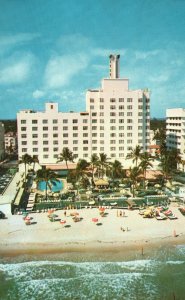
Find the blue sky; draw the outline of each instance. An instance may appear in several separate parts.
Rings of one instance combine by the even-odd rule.
[[[176,107],[184,107],[185,95],[185,0],[133,0],[51,0],[0,0],[0,115],[0,119],[16,118],[16,112],[22,109],[28,109],[43,110],[45,102],[49,100],[57,101],[61,111],[85,111],[85,93],[88,88],[96,88],[100,86],[101,79],[108,76],[108,56],[111,52],[121,54],[121,77],[130,78],[130,89],[147,88],[151,91],[151,117],[165,117],[165,108]]]

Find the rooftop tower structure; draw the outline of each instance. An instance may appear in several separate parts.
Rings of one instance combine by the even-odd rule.
[[[120,55],[116,55],[112,54],[109,56],[110,64],[110,77],[111,79],[115,79],[119,78],[120,75],[119,74],[120,67],[119,64]]]

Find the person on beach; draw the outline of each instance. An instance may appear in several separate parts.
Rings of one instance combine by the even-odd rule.
[[[66,211],[64,211],[64,215],[66,218]]]
[[[121,229],[123,231],[125,231],[125,229],[121,226],[120,230]]]
[[[120,217],[122,217],[122,211],[120,211]]]

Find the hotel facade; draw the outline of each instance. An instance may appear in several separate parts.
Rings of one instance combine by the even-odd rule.
[[[184,157],[185,155],[184,153],[185,149],[185,109],[181,108],[175,108],[173,109],[167,109],[166,112],[166,134],[167,140],[166,138],[167,143],[167,147],[169,150],[174,148],[178,150]]]
[[[129,90],[129,80],[119,76],[120,60],[120,55],[109,55],[109,78],[103,78],[100,89],[89,89],[86,93],[86,110],[83,112],[60,112],[58,108],[58,103],[49,102],[45,104],[45,111],[42,112],[30,110],[23,110],[17,113],[18,137],[18,155],[20,157],[27,153],[38,157],[39,161],[42,165],[50,165],[56,163],[59,155],[64,147],[68,147],[73,152],[75,160],[82,159],[90,160],[92,154],[106,153],[112,162],[116,159],[123,163],[127,155],[136,145],[140,145],[144,151],[148,151],[150,132],[150,104],[149,91],[140,89],[136,90]]]

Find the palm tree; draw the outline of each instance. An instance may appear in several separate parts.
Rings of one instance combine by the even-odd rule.
[[[113,180],[113,181],[117,178],[121,178],[123,174],[123,170],[121,162],[117,160],[116,160],[112,163],[111,164],[111,176]]]
[[[28,154],[27,153],[25,154],[20,158],[19,163],[20,164],[22,164],[23,163],[25,167],[25,173],[24,182],[26,182],[26,177],[27,165],[28,165],[32,163],[32,157]]]
[[[48,187],[50,183],[52,184],[59,179],[57,179],[57,174],[51,170],[50,169],[46,169],[44,166],[43,168],[38,170],[37,173],[36,181],[39,182],[44,181],[46,182],[45,197],[47,201],[47,195]]]
[[[37,155],[33,155],[32,160],[33,166],[33,170],[35,173],[35,164],[40,162],[39,161],[39,160]]]
[[[62,151],[63,152],[59,154],[59,158],[57,162],[60,162],[65,161],[67,170],[68,170],[68,161],[71,162],[73,162],[74,157],[72,151],[70,151],[68,147],[64,147]]]
[[[138,159],[140,158],[141,154],[142,147],[139,145],[138,145],[133,149],[132,150],[127,156],[127,158],[132,158],[133,160],[131,161],[136,162],[136,166],[137,168]]]
[[[106,173],[106,170],[109,165],[108,159],[106,154],[104,153],[100,153],[99,155],[100,157],[99,162],[101,173],[101,178],[103,178],[104,172],[105,171]]]
[[[84,159],[80,159],[77,164],[76,168],[77,176],[78,178],[82,177],[86,177],[85,174],[85,172],[89,166],[89,163]]]
[[[95,167],[98,167],[99,163],[99,159],[97,155],[98,154],[92,154],[90,162],[90,164],[92,172],[92,184],[94,181],[94,173]]]
[[[150,162],[152,161],[153,161],[153,160],[150,155],[150,154],[146,152],[142,154],[141,153],[140,159],[141,157],[141,161],[139,165],[139,166],[141,169],[144,175],[144,189],[145,187],[146,175],[146,171],[148,167],[152,167],[154,165]]]
[[[135,166],[135,167],[128,169],[130,170],[129,175],[130,179],[132,183],[132,192],[134,198],[135,196],[135,189],[137,184],[138,178],[141,173],[141,169],[140,168]]]

